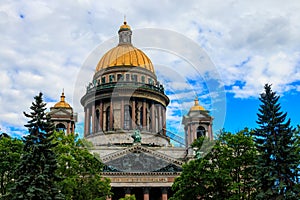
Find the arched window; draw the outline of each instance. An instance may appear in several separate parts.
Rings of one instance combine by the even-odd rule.
[[[65,132],[66,130],[66,128],[64,124],[60,123],[56,125],[56,131],[60,132],[61,131]]]
[[[106,131],[109,131],[110,129],[110,119],[111,121],[110,116],[110,106],[108,106],[106,110]]]
[[[197,131],[197,138],[199,138],[203,136],[205,136],[205,132],[206,132],[205,128],[202,126],[198,126]]]
[[[124,108],[124,129],[127,130],[131,129],[132,125],[132,111],[131,106],[127,105],[125,105]]]

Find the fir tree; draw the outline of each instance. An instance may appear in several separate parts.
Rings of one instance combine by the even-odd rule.
[[[46,114],[46,103],[43,102],[42,93],[38,93],[40,94],[34,98],[35,100],[30,108],[32,110],[29,114],[24,112],[25,116],[30,119],[25,126],[29,131],[29,135],[24,137],[24,153],[21,159],[22,160],[16,171],[18,177],[8,199],[18,200],[16,199],[29,200],[44,200],[61,199],[61,195],[58,189],[55,185],[58,178],[55,174],[57,167],[56,156],[52,149],[56,145],[51,141],[53,140],[52,133],[53,135],[54,126],[50,119],[50,116]]]
[[[296,191],[297,177],[297,169],[299,165],[299,155],[296,150],[297,148],[294,135],[295,131],[290,124],[290,119],[286,120],[287,113],[283,113],[279,102],[278,101],[280,97],[271,89],[271,85],[267,84],[264,86],[265,92],[261,94],[259,99],[261,103],[259,110],[257,124],[260,126],[254,132],[254,140],[259,154],[257,160],[256,166],[257,194],[255,199],[268,199],[272,200],[283,199],[299,199],[295,196],[300,192]]]

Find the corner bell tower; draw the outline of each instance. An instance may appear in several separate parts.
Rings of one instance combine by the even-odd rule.
[[[188,154],[192,156],[193,151],[190,151],[191,144],[198,138],[202,136],[204,136],[212,140],[213,140],[212,124],[213,118],[213,117],[209,115],[209,111],[205,110],[200,104],[199,106],[199,101],[197,97],[196,97],[194,101],[194,106],[191,107],[187,115],[183,116],[182,123],[184,126],[185,134],[186,148],[189,149]]]
[[[60,101],[56,103],[53,107],[50,108],[50,112],[48,113],[51,117],[51,121],[54,123],[56,131],[63,131],[67,134],[74,133],[75,131],[75,124],[77,121],[77,113],[75,113],[74,114],[73,109],[65,100],[65,96],[63,91],[62,94],[60,98]]]

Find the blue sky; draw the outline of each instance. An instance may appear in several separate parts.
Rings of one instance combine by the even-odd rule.
[[[5,0],[0,2],[0,36],[1,40],[0,51],[0,130],[18,137],[26,134],[25,124],[27,120],[21,112],[28,111],[34,96],[43,91],[48,108],[58,101],[63,88],[67,99],[79,116],[77,131],[82,132],[83,110],[79,101],[85,90],[85,86],[91,81],[97,62],[105,52],[116,45],[117,31],[123,20],[124,13],[133,31],[133,44],[144,51],[151,59],[154,65],[159,79],[164,85],[171,100],[167,114],[168,128],[175,132],[182,133],[181,118],[193,104],[193,99],[198,96],[201,104],[215,116],[214,127],[215,131],[223,127],[229,131],[235,132],[246,127],[255,128],[256,113],[259,105],[258,98],[265,83],[273,83],[273,89],[281,95],[280,101],[284,110],[292,120],[293,125],[299,124],[300,107],[298,101],[300,97],[300,12],[300,4],[295,1],[231,1],[227,0],[193,1],[186,2],[161,0],[158,4],[151,1],[82,1],[17,1]],[[206,58],[200,62],[201,58]]]

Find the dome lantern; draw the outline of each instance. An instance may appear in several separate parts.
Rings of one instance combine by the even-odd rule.
[[[121,25],[119,31],[118,30],[119,38],[119,45],[127,44],[131,45],[131,38],[132,32],[129,25],[128,26],[126,20],[125,22],[124,20],[123,25]]]

